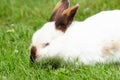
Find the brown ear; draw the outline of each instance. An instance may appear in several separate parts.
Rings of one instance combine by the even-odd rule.
[[[56,21],[62,13],[63,11],[69,7],[69,0],[61,0],[61,1],[57,3],[57,4],[53,10],[52,15],[49,20],[50,21]]]
[[[75,15],[79,7],[78,3],[77,5],[76,5],[71,8],[67,8],[69,9],[64,10],[60,17],[57,19],[55,23],[56,29],[60,30],[64,32],[66,31],[67,27],[69,27],[69,26],[72,22]]]

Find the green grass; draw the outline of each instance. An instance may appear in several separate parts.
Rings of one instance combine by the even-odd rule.
[[[102,65],[104,64],[99,64],[95,66],[89,66],[77,65],[65,63],[61,63],[57,60],[48,64],[47,62],[43,61],[43,62],[39,64],[35,63],[36,64],[30,64],[29,57],[29,47],[31,42],[32,34],[38,29],[46,22],[47,22],[50,16],[52,10],[54,6],[59,0],[0,0],[0,80],[119,80],[120,78],[120,65],[114,64],[110,64]],[[83,20],[92,15],[103,10],[105,10],[120,9],[120,0],[70,0],[71,2],[71,6],[75,5],[77,3],[81,4],[78,13],[76,14],[75,19],[80,21]],[[10,29],[14,29],[16,31],[13,33],[9,33],[6,31]],[[54,68],[58,67],[57,68],[57,69]]]

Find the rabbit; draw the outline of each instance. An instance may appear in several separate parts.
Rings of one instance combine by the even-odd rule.
[[[45,58],[60,58],[65,61],[67,61],[74,62],[77,58],[77,61],[80,63],[78,64],[92,65],[98,63],[104,63],[115,62],[119,62],[120,56],[120,10],[115,10],[103,11],[96,14],[88,18],[83,21],[73,21],[75,15],[79,7],[79,4],[74,5],[76,6],[70,7],[69,6],[69,0],[60,0],[57,4],[53,10],[52,14],[49,20],[49,22],[45,23],[42,28],[38,30],[33,34],[31,46],[30,51],[30,58],[34,63],[34,61],[38,62]]]

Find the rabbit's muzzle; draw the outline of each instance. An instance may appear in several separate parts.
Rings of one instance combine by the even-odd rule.
[[[35,61],[36,57],[36,52],[37,50],[35,46],[32,46],[30,52],[30,59],[33,63]]]

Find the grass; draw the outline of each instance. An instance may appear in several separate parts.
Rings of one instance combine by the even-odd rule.
[[[32,34],[44,24],[49,18],[52,10],[54,6],[59,0],[18,0],[20,1],[14,0],[0,0],[0,80],[119,80],[120,78],[120,65],[114,64],[99,64],[95,66],[89,66],[77,65],[65,63],[60,63],[59,60],[53,60],[56,62],[52,62],[48,64],[47,61],[43,62],[39,64],[35,63],[36,64],[30,64],[29,57],[29,47],[31,42]],[[77,3],[81,4],[78,12],[75,17],[75,19],[81,21],[94,14],[103,10],[105,10],[120,9],[120,0],[70,0],[71,2],[71,6],[75,5]],[[16,31],[12,33],[10,33],[6,32],[10,29],[14,29]],[[57,69],[54,68],[58,67],[57,68]]]

